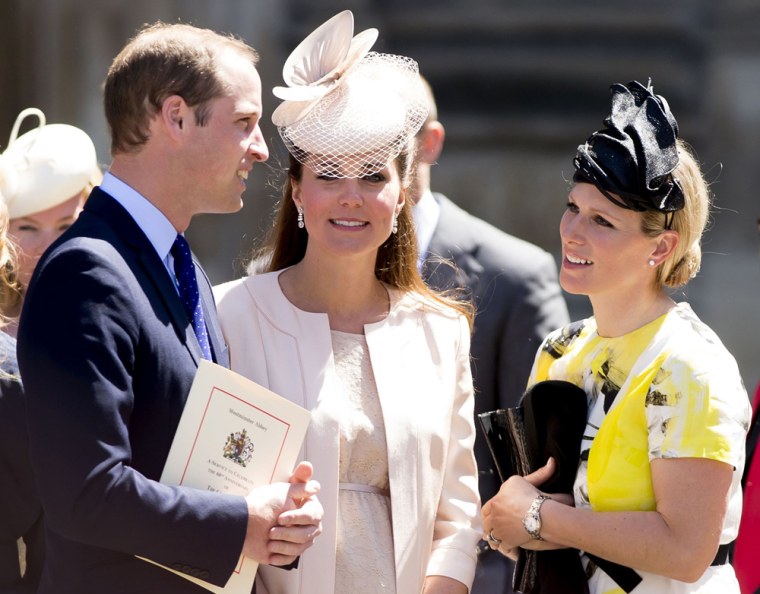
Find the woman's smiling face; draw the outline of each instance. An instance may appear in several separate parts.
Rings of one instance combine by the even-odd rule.
[[[567,208],[560,223],[560,232],[562,243],[562,262],[560,270],[560,285],[568,293],[592,296],[605,293],[651,290],[654,271],[648,262],[657,248],[658,238],[645,235],[642,229],[641,215],[637,212],[619,207],[604,196],[593,184],[579,183],[569,192]]]
[[[295,205],[303,209],[305,227],[309,235],[307,252],[322,253],[337,257],[364,254],[371,255],[373,263],[378,249],[390,236],[394,218],[404,205],[404,196],[395,160],[376,173],[359,178],[341,178],[330,175],[329,171],[320,173],[304,165],[300,181],[294,181],[293,198]]]

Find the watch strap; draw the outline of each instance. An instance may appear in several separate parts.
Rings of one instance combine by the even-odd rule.
[[[523,520],[523,524],[526,531],[534,540],[543,540],[540,534],[541,528],[541,524],[540,509],[543,504],[549,497],[540,493],[532,502]]]

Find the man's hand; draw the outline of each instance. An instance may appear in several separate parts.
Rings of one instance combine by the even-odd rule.
[[[316,496],[320,487],[318,482],[311,479],[313,475],[313,467],[307,462],[301,462],[297,467],[287,483],[276,483],[254,489],[246,498],[248,506],[248,526],[243,550],[243,554],[260,563],[276,565],[286,565],[291,563],[307,549],[321,532],[322,507]]]

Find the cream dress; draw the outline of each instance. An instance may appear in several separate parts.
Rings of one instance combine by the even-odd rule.
[[[331,331],[336,371],[343,387],[340,427],[340,484],[338,508],[335,594],[395,594],[395,567],[389,490],[387,447],[383,417],[374,376],[364,335]]]

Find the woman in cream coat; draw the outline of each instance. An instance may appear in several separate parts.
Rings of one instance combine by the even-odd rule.
[[[295,50],[288,63],[304,64],[296,55],[307,51],[328,61],[317,71],[342,73],[305,114],[297,85],[275,91],[288,98],[272,116],[291,153],[288,181],[267,250],[269,272],[217,287],[218,309],[233,369],[313,412],[303,454],[313,461],[325,512],[322,535],[293,571],[261,566],[257,584],[271,593],[467,593],[473,580],[480,529],[474,444],[473,393],[469,357],[469,309],[432,292],[421,281],[416,266],[416,243],[409,205],[404,201],[413,159],[412,139],[427,114],[415,62],[402,57],[366,54],[377,33],[370,29],[352,39],[352,14],[346,10],[315,31]],[[329,51],[311,51],[326,39],[333,42],[342,37],[349,44],[332,64]],[[349,147],[351,140],[363,134],[361,155]]]
[[[393,291],[391,310],[385,319],[365,326],[365,334],[382,408],[387,440],[393,543],[396,571],[396,592],[421,592],[425,575],[449,575],[469,585],[474,575],[475,549],[479,536],[474,520],[478,509],[471,449],[474,436],[472,424],[473,403],[468,356],[469,339],[466,324],[452,315],[426,313],[413,297]],[[301,559],[298,572],[261,567],[259,571],[270,592],[333,592],[339,473],[339,412],[331,408],[330,397],[340,389],[334,366],[329,315],[304,311],[292,305],[280,288],[279,273],[274,272],[221,286],[219,308],[234,370],[314,412],[302,455],[314,464],[316,477],[321,483],[320,499],[325,509],[322,535]]]

